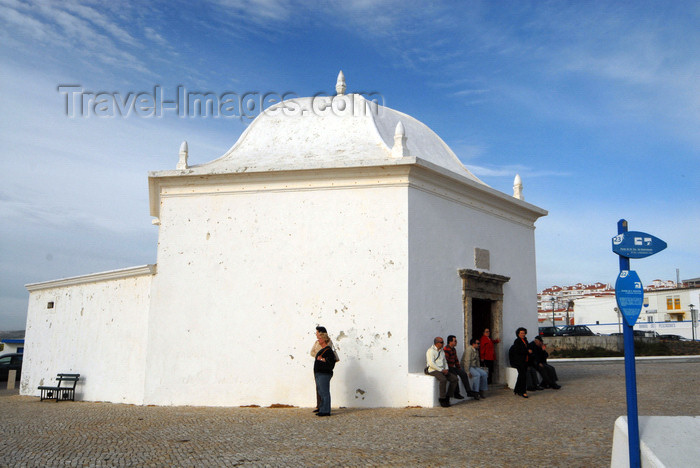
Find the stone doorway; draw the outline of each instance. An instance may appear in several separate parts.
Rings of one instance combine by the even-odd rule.
[[[488,299],[472,298],[472,305],[471,309],[472,323],[470,338],[480,338],[484,329],[493,327],[493,322],[492,317],[493,301]]]
[[[466,347],[472,337],[480,338],[484,328],[490,327],[492,339],[498,339],[502,341],[498,346],[503,346],[502,326],[503,302],[503,285],[511,279],[505,276],[468,269],[458,270],[462,281],[462,294],[464,313],[464,343]],[[504,369],[508,365],[502,362],[503,357],[495,362],[493,383],[501,383],[505,381]],[[501,356],[505,355],[501,352],[497,352]]]

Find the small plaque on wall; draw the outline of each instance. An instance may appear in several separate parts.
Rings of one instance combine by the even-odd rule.
[[[490,270],[490,254],[489,250],[477,248],[475,248],[474,251],[475,264],[475,268],[479,269]]]

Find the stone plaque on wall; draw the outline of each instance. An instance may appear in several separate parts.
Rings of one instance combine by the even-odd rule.
[[[489,270],[490,268],[490,254],[489,250],[477,248],[474,249],[475,264],[475,268]]]

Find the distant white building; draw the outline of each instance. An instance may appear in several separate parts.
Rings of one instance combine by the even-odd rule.
[[[562,326],[574,324],[574,301],[583,297],[614,294],[614,289],[608,284],[598,282],[593,284],[584,284],[580,283],[570,286],[553,286],[545,289],[538,293],[538,321],[541,326]]]
[[[22,354],[24,351],[24,339],[12,339],[8,338],[0,340],[0,355],[16,353]]]
[[[334,405],[375,407],[416,405],[431,406],[435,403],[435,379],[424,376],[425,353],[436,335],[458,334],[460,347],[487,327],[505,343],[498,347],[497,381],[503,380],[508,344],[519,326],[534,328],[538,322],[530,311],[536,308],[535,221],[547,212],[522,200],[522,183],[517,177],[513,197],[488,187],[467,170],[449,148],[430,128],[412,117],[345,92],[344,78],[339,77],[336,96],[295,99],[273,106],[256,118],[229,151],[210,163],[190,166],[187,145],[181,146],[177,168],[149,174],[150,210],[158,229],[157,264],[28,285],[30,293],[21,394],[31,395],[58,372],[80,372],[79,399],[155,405],[315,405],[310,349],[316,324],[326,325],[341,357],[331,385]]]
[[[682,284],[687,287],[700,287],[700,278],[692,278],[690,279],[686,279],[682,281]]]
[[[569,286],[551,286],[538,293],[538,321],[541,326],[561,326],[575,324],[582,324],[574,306],[583,298],[608,298],[612,296],[614,302],[615,288],[609,284],[597,282],[593,284],[585,284],[579,283]],[[643,288],[647,294],[656,291],[662,291],[677,288],[676,281],[655,279]],[[686,280],[681,284],[688,286],[685,282],[690,280]]]
[[[700,287],[645,291],[643,308],[634,329],[655,332],[659,334],[669,334],[680,335],[687,338],[692,338],[692,324],[691,307],[697,311],[700,303]],[[574,307],[576,324],[589,326],[596,333],[607,334],[619,332],[621,328],[621,318],[617,310],[616,300],[614,295],[592,296],[576,299]],[[700,338],[699,330],[696,323],[696,338]]]

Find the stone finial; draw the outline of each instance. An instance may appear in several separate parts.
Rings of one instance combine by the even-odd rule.
[[[523,193],[523,186],[521,178],[519,174],[516,174],[514,181],[513,190],[513,197],[522,200],[524,200]]]
[[[405,129],[401,121],[399,121],[396,126],[395,130],[394,139],[394,144],[391,150],[392,156],[397,158],[401,157],[408,156],[408,149],[406,143],[407,138],[405,134]]]
[[[346,86],[345,79],[342,69],[340,71],[337,78],[337,82],[335,87],[337,95],[344,95],[346,90]]]
[[[188,168],[188,146],[187,141],[183,141],[180,148],[179,153],[179,160],[177,164],[176,169],[183,170]]]

